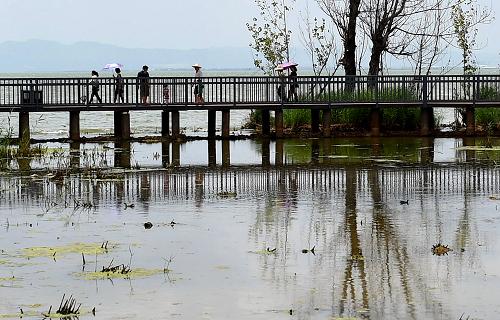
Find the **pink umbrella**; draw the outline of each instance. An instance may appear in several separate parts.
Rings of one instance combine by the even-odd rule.
[[[298,64],[294,62],[290,61],[286,62],[282,64],[281,63],[281,67],[285,70],[288,69],[292,67],[298,66]]]

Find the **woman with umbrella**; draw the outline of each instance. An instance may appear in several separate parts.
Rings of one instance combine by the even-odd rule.
[[[289,85],[288,100],[298,102],[297,89],[299,87],[297,77],[297,64],[293,63],[289,63],[290,66],[289,69],[291,71],[289,75]]]

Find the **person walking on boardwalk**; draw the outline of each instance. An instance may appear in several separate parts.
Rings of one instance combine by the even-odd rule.
[[[286,84],[286,80],[285,76],[283,72],[284,69],[283,69],[280,64],[279,66],[275,68],[276,75],[278,76],[278,85],[276,91],[280,101],[284,101],[285,102],[287,101]]]
[[[95,96],[96,98],[97,96],[97,101],[98,99],[99,103],[102,103],[102,100],[100,96],[99,95],[99,78],[98,80],[99,75],[97,71],[93,70],[91,73],[92,76],[90,81],[91,87],[91,96],[88,101],[88,104],[92,103]]]
[[[297,74],[297,70],[296,66],[293,66],[289,69],[291,70],[289,77],[289,89],[288,100],[298,102],[297,90],[298,86]]]
[[[195,70],[195,81],[194,86],[195,86],[194,90],[195,100],[195,104],[204,104],[204,100],[203,95],[204,83],[203,85],[202,80],[203,74],[201,70],[202,69],[201,65],[197,64],[195,64],[192,66]]]
[[[150,94],[150,88],[149,79],[148,66],[144,65],[142,68],[142,71],[141,71],[137,74],[139,86],[141,104],[146,105],[148,104],[148,98]]]
[[[116,75],[115,78],[115,84],[114,99],[114,103],[116,103],[118,97],[119,99],[120,97],[121,102],[124,103],[124,81],[121,74],[121,69],[119,68],[115,68]]]

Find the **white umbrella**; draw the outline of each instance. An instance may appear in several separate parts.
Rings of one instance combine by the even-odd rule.
[[[123,68],[123,65],[119,63],[109,63],[104,66],[103,70],[113,70],[114,72],[114,69],[119,68]]]

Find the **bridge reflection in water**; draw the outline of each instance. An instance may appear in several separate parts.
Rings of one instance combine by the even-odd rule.
[[[263,142],[260,148],[262,164],[250,166],[231,166],[230,141],[221,142],[222,158],[217,163],[217,145],[208,142],[208,166],[178,167],[181,163],[181,143],[162,144],[162,166],[168,169],[138,171],[118,170],[88,179],[77,175],[58,180],[48,177],[0,177],[0,207],[44,207],[47,201],[59,203],[73,199],[98,207],[113,207],[117,212],[125,211],[124,203],[135,203],[143,213],[149,213],[151,204],[192,203],[196,211],[222,200],[230,202],[232,212],[239,210],[249,213],[248,238],[252,246],[259,248],[264,243],[277,247],[279,254],[271,257],[257,257],[262,279],[272,281],[273,287],[289,292],[291,303],[305,319],[319,311],[328,315],[367,318],[426,318],[458,319],[463,312],[454,297],[465,294],[461,281],[464,275],[483,269],[482,256],[487,254],[477,244],[494,232],[483,226],[483,203],[489,196],[500,193],[500,169],[490,164],[473,163],[479,154],[470,150],[456,156],[457,163],[434,163],[434,140],[423,140],[414,161],[403,162],[373,157],[366,159],[328,157],[333,146],[320,140],[313,140],[308,151],[308,160],[306,165],[293,165],[285,154],[283,143]],[[132,167],[130,145],[116,144],[114,165],[123,168]],[[430,248],[441,240],[454,248],[453,258],[438,260],[430,254]],[[317,245],[317,255],[304,262],[296,252]],[[384,154],[383,144],[374,143],[369,151],[372,156]],[[409,205],[401,205],[400,200],[409,200]],[[499,249],[489,247],[494,255]]]

